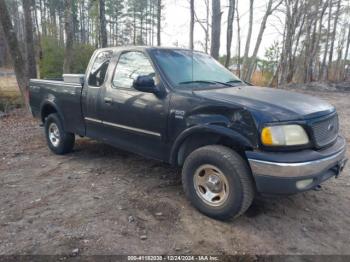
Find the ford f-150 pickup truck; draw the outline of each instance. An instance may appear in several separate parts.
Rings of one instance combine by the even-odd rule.
[[[256,194],[278,195],[298,193],[316,188],[327,179],[338,176],[346,163],[346,141],[339,133],[338,114],[333,106],[317,98],[280,89],[257,87],[246,84],[208,55],[197,51],[169,48],[139,47],[104,48],[94,52],[85,75],[63,75],[64,81],[30,80],[30,105],[32,114],[43,122],[48,146],[55,154],[64,154],[72,151],[76,135],[95,139],[125,150],[182,167],[182,181],[185,194],[198,210],[211,217],[225,219],[243,214],[250,206]]]

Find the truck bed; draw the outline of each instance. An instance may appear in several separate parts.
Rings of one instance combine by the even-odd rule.
[[[51,104],[59,114],[62,119],[63,124],[66,131],[82,135],[85,135],[85,125],[83,120],[81,102],[82,84],[74,83],[69,83],[62,81],[31,79],[30,82],[30,106],[34,117],[41,118],[42,121],[45,116],[41,116],[43,106],[49,107]]]

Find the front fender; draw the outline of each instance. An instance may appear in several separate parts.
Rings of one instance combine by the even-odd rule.
[[[170,164],[176,164],[178,151],[185,140],[192,135],[196,134],[200,135],[207,134],[213,134],[228,138],[236,144],[246,149],[254,148],[254,144],[249,140],[241,134],[229,128],[222,126],[206,124],[207,125],[199,125],[191,127],[183,131],[176,139],[172,147],[170,157]]]

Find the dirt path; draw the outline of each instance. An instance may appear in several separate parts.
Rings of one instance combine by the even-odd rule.
[[[215,221],[202,215],[189,205],[183,194],[180,179],[180,171],[173,169],[166,165],[131,154],[88,139],[78,139],[75,152],[66,156],[57,156],[50,153],[46,146],[42,130],[32,118],[18,111],[8,117],[0,120],[0,254],[69,254],[77,247],[82,255],[99,254],[277,254],[350,254],[350,187],[349,164],[342,177],[326,182],[320,192],[313,191],[295,196],[278,199],[258,199],[246,215],[234,221],[226,222]],[[350,144],[350,93],[312,93],[326,99],[337,106],[340,116],[343,132]]]

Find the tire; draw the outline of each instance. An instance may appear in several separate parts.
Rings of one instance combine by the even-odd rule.
[[[56,154],[61,155],[71,152],[74,146],[75,140],[75,135],[64,131],[62,123],[60,118],[57,113],[53,113],[48,116],[45,122],[45,134],[48,146],[52,152]]]
[[[227,147],[216,145],[211,145],[197,149],[189,155],[185,161],[182,172],[182,181],[185,194],[195,208],[204,214],[215,219],[225,220],[231,218],[235,218],[243,214],[251,206],[255,194],[255,190],[250,169],[240,155]],[[220,191],[219,196],[215,195]],[[214,192],[214,195],[210,194]]]

